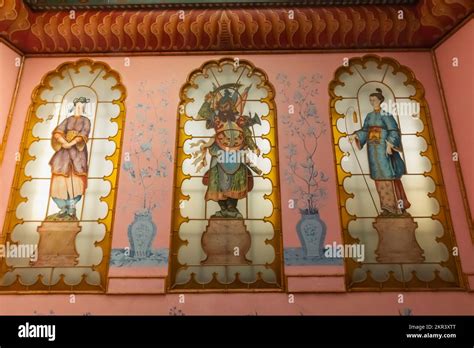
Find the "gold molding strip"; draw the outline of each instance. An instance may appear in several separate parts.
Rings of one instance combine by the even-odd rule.
[[[431,55],[434,70],[439,89],[443,111],[443,116],[448,133],[448,135],[452,152],[458,152],[455,138],[445,94],[435,50],[432,50]],[[460,160],[459,157],[457,161],[453,161],[455,168],[460,189],[465,213],[472,242],[474,243],[474,223],[471,211],[469,199],[466,188]]]
[[[25,61],[25,57],[21,55],[21,61],[16,80],[15,85],[12,96],[6,122],[1,144],[0,145],[0,165],[2,165],[7,145],[9,133],[10,131],[17,99],[20,84],[23,73]]]

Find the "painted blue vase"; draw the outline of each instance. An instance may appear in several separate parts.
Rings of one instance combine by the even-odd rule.
[[[315,211],[308,212],[308,210],[301,210],[301,218],[297,225],[297,232],[304,252],[306,257],[319,258],[324,258],[324,246],[326,234],[326,224],[320,219],[319,212]]]
[[[128,230],[128,237],[131,249],[130,256],[136,258],[146,258],[152,254],[152,244],[154,239],[156,235],[157,229],[155,224],[152,220],[152,216],[150,211],[145,209],[146,210],[139,211],[135,213],[134,221],[129,225]]]

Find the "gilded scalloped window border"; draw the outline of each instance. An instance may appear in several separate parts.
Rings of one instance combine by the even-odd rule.
[[[263,175],[263,178],[268,179],[272,182],[272,192],[263,197],[269,199],[273,206],[272,214],[262,220],[273,224],[274,238],[265,242],[274,248],[275,257],[272,263],[267,265],[274,270],[277,284],[266,283],[262,278],[251,284],[241,282],[237,276],[233,283],[227,284],[220,283],[215,274],[208,284],[199,284],[192,275],[186,284],[174,284],[178,270],[187,266],[178,261],[178,251],[181,246],[186,245],[187,241],[180,238],[179,233],[180,225],[189,220],[181,215],[178,202],[188,200],[190,196],[184,195],[181,191],[182,181],[192,176],[186,175],[181,170],[184,160],[192,156],[186,155],[182,149],[185,141],[193,137],[185,133],[184,127],[186,122],[193,119],[185,113],[187,103],[194,101],[187,97],[187,90],[198,87],[194,80],[201,75],[206,75],[205,70],[211,67],[215,67],[219,70],[225,65],[235,65],[234,58],[223,58],[219,60],[213,60],[203,63],[200,68],[194,70],[189,74],[186,82],[180,90],[180,100],[177,113],[177,128],[175,165],[172,226],[170,241],[169,269],[166,288],[168,292],[233,291],[280,291],[285,289],[283,269],[283,257],[279,176],[277,137],[276,106],[274,99],[275,94],[273,86],[270,82],[266,73],[262,69],[256,68],[250,61],[239,59],[239,65],[247,65],[250,74],[255,74],[261,77],[262,83],[257,87],[264,87],[268,92],[267,97],[260,100],[268,105],[269,113],[261,118],[270,124],[270,131],[261,137],[270,141],[271,147],[270,152],[262,157],[271,159],[272,168],[268,174]]]
[[[89,65],[92,72],[98,69],[103,69],[106,73],[102,78],[114,77],[117,82],[111,89],[120,91],[120,98],[112,101],[112,104],[119,105],[120,111],[116,117],[110,120],[118,125],[117,134],[108,138],[109,141],[113,141],[116,146],[114,153],[105,158],[113,162],[113,169],[110,175],[102,177],[110,183],[111,189],[108,195],[99,199],[108,205],[108,213],[103,219],[98,219],[98,223],[105,225],[105,234],[103,239],[94,244],[102,248],[103,254],[101,263],[90,268],[100,273],[101,281],[100,285],[91,285],[87,283],[84,277],[78,285],[69,285],[64,282],[64,276],[60,276],[58,283],[53,285],[44,285],[39,278],[34,285],[22,285],[18,276],[16,281],[8,286],[0,287],[0,294],[13,292],[40,293],[75,292],[88,293],[105,292],[108,284],[108,274],[114,217],[117,194],[117,189],[125,120],[125,100],[127,95],[125,87],[122,83],[120,74],[104,62],[87,59],[82,59],[75,61],[69,61],[61,64],[54,70],[50,71],[43,76],[39,85],[33,90],[19,150],[21,161],[17,162],[15,169],[15,175],[9,198],[8,207],[3,227],[3,233],[0,240],[4,244],[10,240],[11,233],[16,225],[23,223],[23,220],[16,217],[15,213],[19,204],[28,200],[20,196],[19,191],[25,182],[32,180],[32,177],[26,175],[24,170],[27,163],[36,158],[28,153],[30,146],[40,138],[32,135],[32,130],[36,124],[43,121],[36,116],[36,110],[47,102],[40,97],[43,91],[52,89],[50,82],[53,78],[58,77],[62,79],[62,72],[69,69],[74,69],[78,72],[80,67]],[[11,269],[2,258],[0,262],[0,275],[4,274]]]
[[[435,190],[428,196],[436,198],[440,206],[440,212],[431,218],[437,220],[442,224],[445,233],[436,240],[445,244],[449,251],[457,245],[452,225],[452,221],[438,154],[429,108],[425,98],[425,92],[421,83],[416,79],[415,75],[411,69],[400,64],[393,58],[369,54],[362,57],[350,58],[348,66],[343,66],[337,69],[329,86],[330,103],[329,110],[335,158],[335,170],[337,178],[337,189],[343,242],[351,244],[359,242],[351,236],[348,229],[349,222],[357,218],[346,210],[346,202],[348,198],[352,198],[353,194],[344,191],[343,181],[352,174],[344,171],[341,164],[345,154],[338,145],[341,138],[348,134],[340,132],[337,127],[337,121],[345,116],[336,111],[335,106],[336,102],[345,98],[336,95],[335,88],[345,84],[339,79],[343,73],[352,74],[350,70],[352,65],[359,64],[364,67],[369,62],[376,62],[378,67],[387,64],[393,68],[393,73],[402,72],[408,79],[403,84],[413,86],[416,92],[410,99],[420,103],[420,118],[423,123],[424,127],[422,132],[417,132],[417,136],[422,136],[427,144],[427,149],[420,155],[428,157],[432,165],[431,170],[423,175],[431,177],[435,184]],[[429,290],[464,289],[466,280],[462,272],[459,256],[454,256],[449,252],[450,258],[441,264],[449,268],[453,273],[456,279],[454,283],[447,282],[440,278],[436,271],[435,278],[430,282],[421,281],[415,275],[410,282],[399,282],[390,271],[388,280],[382,283],[378,282],[371,278],[369,270],[366,281],[352,284],[351,279],[354,270],[362,264],[349,258],[345,258],[345,283],[348,291],[360,291]]]

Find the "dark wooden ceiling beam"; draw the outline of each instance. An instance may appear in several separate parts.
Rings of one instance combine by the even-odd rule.
[[[109,10],[116,9],[120,10],[127,9],[156,9],[217,8],[228,7],[237,8],[252,7],[311,6],[349,6],[372,5],[415,5],[420,0],[269,0],[204,0],[197,2],[193,0],[25,0],[29,7],[36,11],[50,10],[89,9],[94,9]]]

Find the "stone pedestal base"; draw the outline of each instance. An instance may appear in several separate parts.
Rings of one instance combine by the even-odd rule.
[[[425,259],[423,255],[423,251],[416,240],[415,231],[418,225],[411,216],[397,217],[387,217],[379,216],[373,224],[378,233],[379,239],[378,246],[375,252],[377,256],[376,261],[383,263],[422,263]]]
[[[78,221],[63,222],[51,221],[44,221],[37,229],[40,235],[38,250],[38,257],[37,261],[32,263],[32,267],[68,267],[75,266],[78,262],[78,258],[79,256],[76,250],[75,243],[76,236],[81,230],[81,228]]]
[[[201,245],[207,256],[205,260],[200,263],[204,265],[246,265],[252,263],[244,257],[250,248],[251,241],[251,237],[245,226],[244,220],[222,219],[210,219],[209,224],[202,236]]]

